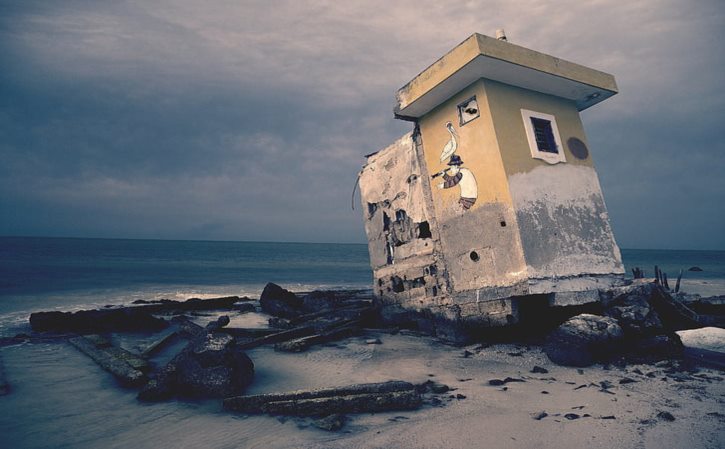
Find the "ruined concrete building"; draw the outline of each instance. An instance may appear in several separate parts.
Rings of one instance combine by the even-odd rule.
[[[516,323],[526,304],[543,301],[549,306],[580,305],[598,300],[598,290],[621,283],[624,272],[619,250],[610,227],[607,212],[579,113],[617,93],[614,76],[497,39],[475,33],[417,76],[397,92],[396,118],[414,122],[414,131],[368,157],[359,179],[376,296],[387,306],[395,306],[431,319],[442,329],[444,323],[478,327],[499,326]]]

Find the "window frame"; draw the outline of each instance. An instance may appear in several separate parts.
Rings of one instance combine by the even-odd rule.
[[[457,105],[457,109],[459,120],[459,126],[463,126],[467,124],[480,117],[480,106],[477,100],[476,95],[473,96],[462,102]],[[464,107],[475,101],[476,103],[477,111],[474,115],[470,115],[468,118],[464,117]]]
[[[550,164],[554,164],[562,162],[566,162],[564,151],[564,147],[562,143],[555,117],[554,115],[544,113],[525,109],[521,109],[521,112],[528,143],[533,158],[542,160]],[[532,118],[541,120],[545,120],[549,122],[556,146],[557,153],[544,151],[540,151],[536,139]]]

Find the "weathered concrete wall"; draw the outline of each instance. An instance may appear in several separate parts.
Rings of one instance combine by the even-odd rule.
[[[442,179],[432,180],[431,196],[440,235],[442,253],[445,254],[452,291],[459,293],[467,291],[482,290],[477,293],[479,297],[500,297],[509,291],[498,288],[516,285],[525,280],[525,265],[507,181],[482,81],[479,80],[432,111],[420,120],[420,126],[426,165],[431,174],[447,169],[450,157],[441,159],[444,150],[453,137],[457,146],[455,153],[463,162],[462,167],[468,170],[475,179],[477,194],[474,203],[467,209],[459,201],[466,193],[457,186],[452,188],[441,188]],[[474,96],[477,102],[480,116],[464,125],[460,125],[457,106]],[[447,122],[452,124],[453,132],[446,126]]]
[[[421,165],[416,144],[411,133],[407,134],[390,146],[369,157],[360,175],[360,188],[371,262],[374,278],[374,289],[377,296],[397,303],[440,295],[447,291],[447,284],[443,275],[444,269],[436,252],[438,237],[430,206],[430,188],[426,180],[427,173]]]
[[[574,102],[491,81],[484,81],[494,119],[494,123],[516,216],[528,274],[531,293],[585,290],[607,287],[624,273],[619,249],[614,239],[602,193],[589,150],[574,154],[567,143],[571,137],[578,139],[586,145],[586,137]],[[555,116],[566,161],[553,165],[532,157],[520,109],[532,110]]]

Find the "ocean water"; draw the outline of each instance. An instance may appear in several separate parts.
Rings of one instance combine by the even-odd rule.
[[[28,314],[36,310],[71,309],[98,307],[108,304],[126,304],[138,299],[184,299],[194,296],[203,298],[223,295],[258,296],[267,282],[274,282],[294,291],[370,288],[372,278],[366,244],[340,244],[100,239],[0,237],[0,336],[15,331],[26,323]],[[680,269],[684,270],[682,290],[705,295],[725,294],[725,251],[640,250],[623,248],[622,253],[628,277],[633,267],[640,267],[651,277],[656,264],[668,274],[672,288]],[[704,271],[687,271],[692,267],[699,267]]]
[[[267,282],[274,282],[294,291],[310,291],[316,289],[347,289],[370,288],[372,278],[366,245],[351,244],[278,243],[244,242],[51,238],[30,238],[2,237],[0,241],[0,335],[7,334],[3,329],[13,331],[25,321],[29,313],[39,310],[90,308],[111,304],[126,304],[138,299],[181,299],[232,295],[257,297]]]

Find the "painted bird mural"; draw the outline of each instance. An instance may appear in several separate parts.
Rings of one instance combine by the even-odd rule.
[[[447,122],[445,126],[450,135],[450,138],[443,148],[440,158],[440,161],[443,162],[450,158],[458,149],[457,134],[451,122]]]

